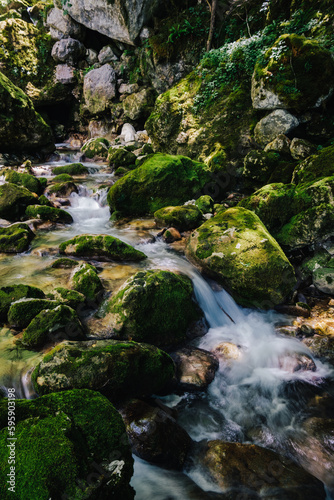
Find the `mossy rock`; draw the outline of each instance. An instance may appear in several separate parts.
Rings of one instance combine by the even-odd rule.
[[[40,195],[42,196],[39,196],[38,201],[40,205],[44,206],[51,207],[53,206],[49,199],[44,195]]]
[[[78,193],[78,189],[77,185],[73,182],[64,182],[62,183],[58,183],[51,185],[48,189],[49,194],[53,194],[57,197],[68,197],[72,192]]]
[[[20,299],[25,298],[29,298],[44,299],[45,295],[43,291],[36,287],[28,285],[22,284],[7,286],[0,288],[0,321],[5,322],[7,319],[7,314],[12,303]]]
[[[62,287],[58,287],[54,289],[53,296],[56,301],[61,302],[70,307],[78,312],[83,305],[86,299],[85,295],[75,290],[70,290]]]
[[[130,397],[146,395],[156,393],[165,387],[173,378],[175,369],[172,359],[163,351],[151,345],[111,340],[101,341],[74,342],[66,341],[60,344],[46,355],[33,372],[32,379],[35,390],[41,395],[52,392],[57,392],[75,388],[87,388],[100,391],[112,401],[119,401]]]
[[[27,173],[20,173],[14,170],[8,170],[5,174],[5,179],[7,182],[15,184],[24,187],[30,191],[39,195],[43,192],[43,188],[39,180],[34,176]]]
[[[0,186],[0,217],[11,221],[15,221],[19,219],[23,216],[28,205],[36,204],[37,200],[37,196],[33,195],[28,189],[16,185],[11,183],[7,183]]]
[[[276,235],[277,240],[282,246],[290,251],[296,249],[319,243],[319,241],[324,240],[334,234],[334,206],[324,203],[306,210],[291,218],[291,220],[281,228],[281,229]]]
[[[315,254],[311,257],[306,258],[298,268],[299,274],[303,281],[312,281],[313,274],[316,270],[320,268],[329,267],[334,268],[334,259],[331,259],[331,256],[326,250],[322,249],[319,251],[315,252]]]
[[[174,227],[181,231],[185,231],[197,228],[203,221],[203,214],[197,206],[193,205],[183,205],[185,206],[167,207],[163,208],[159,210],[154,213],[154,217],[156,222],[159,227]]]
[[[84,153],[87,158],[93,159],[94,157],[98,157],[107,158],[108,154],[109,142],[107,139],[103,138],[93,138],[89,140],[81,147],[81,152]]]
[[[63,258],[65,257],[57,259],[55,262],[52,263],[51,267],[57,269],[68,269],[73,268],[78,266],[78,261],[68,258]]]
[[[275,239],[269,233],[259,218],[252,212],[241,207],[236,207],[217,214],[193,232],[187,243],[187,253],[201,268],[224,285],[241,305],[258,307],[262,309],[267,309],[283,302],[293,291],[296,281],[293,268]]]
[[[7,253],[20,253],[26,251],[29,247],[31,242],[35,235],[28,225],[23,223],[18,223],[4,228],[0,228],[0,252]]]
[[[24,331],[22,339],[23,346],[30,349],[39,349],[48,342],[58,342],[59,340],[68,339],[81,340],[85,337],[82,325],[74,310],[66,305],[59,305],[52,309],[45,309],[35,316]]]
[[[22,90],[14,85],[4,74],[0,72],[0,150],[3,152],[13,152],[24,151],[29,152],[43,149],[49,152],[53,151],[54,147],[51,129],[40,115],[35,110],[32,102]]]
[[[278,38],[272,48],[267,51],[263,58],[258,61],[255,67],[252,84],[252,94],[253,106],[258,109],[275,109],[279,108],[292,109],[302,112],[314,107],[317,107],[326,100],[332,91],[332,83],[334,76],[334,62],[330,51],[322,47],[317,41],[295,34],[284,34]]]
[[[74,290],[81,293],[88,299],[91,301],[99,301],[103,290],[103,287],[100,279],[94,267],[87,263],[81,263],[78,267],[74,269],[72,278],[71,279],[71,285]]]
[[[109,165],[114,167],[115,169],[119,167],[126,167],[135,163],[136,159],[136,155],[133,153],[129,151],[124,148],[119,148],[111,147],[108,151],[108,161]]]
[[[52,182],[55,183],[59,183],[70,182],[74,181],[73,177],[70,175],[66,173],[61,174],[57,175],[56,176],[52,178]]]
[[[319,153],[311,156],[306,159],[298,164],[295,168],[293,175],[292,182],[297,184],[314,181],[326,177],[334,176],[334,145],[322,149]]]
[[[1,444],[0,467],[1,499],[6,500],[16,498],[22,500],[38,500],[52,498],[82,499],[93,500],[99,498],[118,498],[124,500],[133,500],[134,492],[129,484],[133,471],[133,460],[121,416],[107,399],[99,393],[84,389],[47,395],[33,400],[16,400],[15,405],[16,429],[16,461],[15,468],[16,482],[15,493],[8,490],[8,475],[9,470],[8,459],[8,404],[7,399],[0,400],[0,440]]]
[[[115,175],[118,176],[122,176],[126,174],[131,170],[125,167],[118,167],[115,171]]]
[[[295,165],[295,163],[285,161],[283,157],[279,153],[272,151],[265,152],[265,151],[252,150],[245,156],[244,161],[243,177],[245,188],[250,189],[256,189],[270,182],[270,179],[279,178],[277,182],[281,182],[290,183]]]
[[[176,345],[186,339],[186,332],[191,323],[201,317],[200,310],[193,300],[193,287],[190,278],[167,271],[158,270],[140,271],[127,281],[110,301],[106,310],[111,316],[111,321],[114,327],[114,337],[122,339],[126,338],[151,343],[160,347]]]
[[[56,167],[53,170],[53,174],[57,175],[60,174],[67,174],[71,176],[78,176],[88,174],[88,168],[86,167],[80,163],[73,163],[67,165]]]
[[[203,214],[212,213],[214,212],[214,200],[208,195],[202,195],[202,196],[198,198],[195,202],[195,204]]]
[[[78,257],[94,257],[98,260],[100,259],[120,261],[140,261],[146,258],[145,254],[135,249],[131,246],[112,236],[108,235],[94,235],[84,234],[75,237],[60,244],[59,251],[62,254],[70,255]]]
[[[48,221],[64,224],[69,224],[73,222],[73,218],[69,213],[64,210],[52,207],[33,205],[29,205],[26,210],[26,216],[30,218],[41,219],[39,220]]]
[[[115,183],[108,192],[108,202],[111,210],[119,212],[124,216],[143,215],[155,212],[159,209],[168,206],[178,206],[190,199],[197,198],[206,185],[211,179],[210,173],[205,165],[182,156],[176,156],[159,153],[151,156],[140,166]]]
[[[26,328],[33,319],[38,314],[42,311],[47,309],[51,310],[55,308],[59,305],[59,301],[54,301],[42,299],[30,298],[24,298],[12,303],[8,312],[8,322],[11,328],[21,329]]]

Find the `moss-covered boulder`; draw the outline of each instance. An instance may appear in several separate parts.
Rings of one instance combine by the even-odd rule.
[[[181,231],[185,231],[193,229],[198,227],[202,223],[203,219],[203,214],[197,206],[193,205],[183,205],[185,206],[167,207],[163,208],[159,210],[154,213],[154,217],[156,222],[159,227],[169,226],[170,227],[174,227]]]
[[[12,303],[8,312],[8,321],[9,325],[13,328],[20,329],[26,328],[33,319],[38,314],[42,311],[47,309],[51,310],[57,307],[60,304],[56,301],[53,301],[44,299],[28,298],[24,298]]]
[[[0,228],[0,252],[7,253],[20,253],[28,250],[30,243],[35,235],[28,225],[23,223],[18,223],[4,228]]]
[[[22,186],[30,191],[39,195],[43,192],[43,187],[40,181],[34,176],[27,173],[20,173],[16,171],[12,170],[5,171],[5,179],[7,182]]]
[[[259,307],[265,309],[270,308],[284,301],[292,291],[296,283],[294,270],[275,239],[271,236],[259,218],[252,212],[241,207],[236,207],[217,214],[193,232],[187,243],[187,253],[201,268],[226,286],[236,300],[242,305]]]
[[[76,291],[83,294],[85,297],[91,301],[99,301],[101,297],[103,291],[103,287],[100,278],[99,278],[95,267],[87,263],[81,263],[78,267],[74,268],[72,277],[71,278],[71,287]]]
[[[50,128],[39,114],[35,110],[32,102],[22,90],[14,85],[4,74],[0,73],[0,152],[34,151],[40,148],[44,148],[49,151],[54,149],[52,134]]]
[[[262,497],[275,498],[289,498],[297,500],[311,500],[315,498],[324,500],[326,495],[323,483],[287,458],[272,451],[256,445],[239,443],[225,442],[217,440],[207,442],[200,456],[200,462],[215,484],[223,489],[238,488],[240,495],[253,498],[256,492]]]
[[[60,174],[67,174],[71,176],[78,176],[88,174],[88,168],[86,167],[80,163],[73,163],[67,165],[56,167],[53,170],[53,174],[57,175]]]
[[[200,313],[199,309],[193,300],[193,287],[190,278],[167,271],[158,270],[140,271],[125,283],[110,301],[106,310],[110,315],[110,324],[114,329],[113,337],[123,339],[131,339],[138,341],[148,342],[158,346],[167,346],[176,345],[186,339],[187,329],[192,322],[200,318]]]
[[[93,138],[84,143],[84,144],[81,149],[82,153],[88,158],[93,159],[94,157],[98,157],[107,158],[108,154],[109,142],[108,140],[102,137],[97,137],[99,138]]]
[[[243,177],[245,186],[248,189],[253,189],[264,185],[271,181],[272,177],[277,177],[280,182],[289,183],[291,180],[295,164],[285,160],[279,153],[272,151],[265,152],[265,151],[252,150],[245,156],[244,161]]]
[[[46,355],[33,372],[32,378],[35,389],[40,395],[52,392],[57,392],[74,388],[87,388],[100,391],[113,401],[122,400],[132,396],[139,396],[156,393],[172,380],[174,373],[174,364],[171,358],[167,354],[156,347],[146,344],[140,344],[133,342],[123,342],[111,340],[100,341],[76,342],[64,341]]]
[[[74,180],[72,176],[66,173],[64,173],[62,174],[56,175],[56,176],[52,178],[52,182],[55,183],[62,183],[71,182]]]
[[[177,206],[190,199],[197,198],[205,186],[211,179],[209,170],[202,164],[182,156],[174,156],[160,153],[151,156],[140,166],[115,183],[110,189],[108,195],[108,202],[111,209],[125,216],[142,215],[155,212],[159,209],[168,206]]]
[[[40,195],[42,196],[39,196],[38,201],[40,205],[45,206],[51,207],[53,206],[49,199],[44,195]]]
[[[299,111],[304,111],[310,108],[317,107],[326,100],[333,90],[334,68],[334,62],[330,51],[322,47],[317,41],[295,34],[286,34],[279,37],[275,43],[257,63],[254,71],[252,83],[252,98],[253,106],[257,109],[295,109]]]
[[[36,204],[37,200],[37,196],[33,195],[28,189],[16,185],[11,183],[7,183],[0,186],[0,218],[8,219],[9,221],[15,221],[21,218],[24,214],[27,206],[31,204]]]
[[[69,213],[64,210],[52,207],[35,205],[29,205],[26,210],[26,216],[30,218],[39,219],[43,221],[49,221],[57,223],[65,224],[69,224],[73,222],[73,218]]]
[[[214,211],[214,200],[208,195],[201,195],[195,202],[195,204],[203,214],[209,213],[213,213]]]
[[[74,182],[66,181],[68,182],[55,183],[48,187],[48,193],[57,197],[69,197],[73,192],[76,193],[79,191],[77,186]]]
[[[325,177],[329,177],[334,175],[334,145],[324,148],[317,154],[311,156],[306,159],[298,164],[295,168],[292,180],[295,184],[308,182],[317,180]]]
[[[108,161],[109,165],[114,167],[116,169],[119,167],[127,167],[135,164],[137,158],[135,154],[128,150],[124,148],[111,147],[108,151]]]
[[[36,287],[28,285],[22,284],[7,286],[0,288],[0,321],[7,321],[7,314],[12,303],[20,299],[25,298],[29,298],[44,299],[45,295],[43,291]]]
[[[15,471],[16,481],[15,494],[8,489],[9,472],[8,455],[8,401],[4,398],[0,403],[0,441],[1,445],[0,464],[0,483],[1,499],[6,500],[16,498],[21,500],[57,498],[79,499],[118,498],[124,500],[133,500],[134,492],[129,484],[133,471],[133,461],[122,418],[110,402],[99,393],[83,389],[48,395],[32,400],[16,400],[15,405],[16,429],[16,458]]]
[[[73,309],[65,305],[59,305],[52,309],[45,309],[35,316],[24,331],[23,333],[22,342],[24,346],[30,349],[39,349],[48,342],[56,342],[60,340],[67,339],[81,340],[85,337],[83,328],[79,319]]]
[[[79,292],[75,290],[71,290],[61,287],[56,287],[52,294],[53,297],[56,301],[61,302],[75,310],[79,312],[84,303],[86,299],[84,294]]]
[[[59,251],[61,254],[70,255],[78,257],[84,257],[95,258],[98,260],[135,261],[140,261],[146,258],[145,254],[135,249],[131,246],[112,236],[108,235],[93,235],[86,234],[77,236],[70,240],[63,242],[59,247]]]

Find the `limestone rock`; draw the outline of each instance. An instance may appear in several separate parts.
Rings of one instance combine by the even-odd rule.
[[[254,135],[257,142],[261,145],[265,146],[272,141],[280,134],[286,134],[288,133],[299,125],[298,119],[287,111],[286,110],[278,109],[262,119],[258,122],[254,130]]]
[[[118,60],[118,58],[115,54],[111,46],[109,45],[104,47],[103,47],[100,51],[98,55],[98,60],[101,65],[103,65],[103,64]]]
[[[97,114],[106,110],[111,104],[116,94],[116,74],[112,67],[108,64],[106,64],[99,68],[91,70],[85,75],[84,80],[83,92],[87,109],[91,114]]]
[[[136,133],[135,129],[131,124],[127,123],[125,123],[122,128],[121,133],[121,138],[123,138],[125,143],[125,144],[131,142],[135,140]]]
[[[159,227],[171,226],[174,227],[180,231],[185,231],[189,230],[194,229],[201,225],[203,218],[202,212],[200,210],[196,205],[185,205],[183,206],[179,206],[165,207],[159,210],[154,213],[154,217],[156,222]]]
[[[313,273],[313,283],[317,289],[326,294],[334,295],[334,268],[317,268]]]
[[[75,74],[75,69],[71,66],[67,64],[60,64],[56,66],[55,71],[55,80],[60,83],[67,85],[75,83],[77,80]]]
[[[64,13],[64,11],[56,7],[49,10],[46,21],[47,26],[49,26],[51,38],[54,40],[58,40],[69,37],[77,39],[82,39],[84,32],[84,27],[76,22],[68,15]]]
[[[119,88],[119,93],[122,94],[132,94],[138,91],[139,89],[139,87],[137,83],[132,84],[128,83],[122,83]]]
[[[77,40],[72,38],[63,38],[55,43],[52,49],[51,54],[54,60],[58,63],[68,63],[70,66],[77,62],[85,56],[86,50],[83,44]]]

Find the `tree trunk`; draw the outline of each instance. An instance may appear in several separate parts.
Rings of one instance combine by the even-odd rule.
[[[211,14],[210,27],[209,34],[207,42],[207,51],[210,51],[212,44],[213,36],[214,32],[216,15],[217,7],[218,0],[212,0],[211,10]]]

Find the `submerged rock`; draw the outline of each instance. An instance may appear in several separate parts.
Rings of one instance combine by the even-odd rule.
[[[126,428],[127,433],[134,453],[141,458],[151,463],[162,465],[165,467],[175,469],[181,469],[184,463],[186,456],[191,444],[191,439],[187,433],[176,421],[171,414],[169,408],[163,409],[163,405],[155,406],[140,400],[131,400],[120,409]]]
[[[135,249],[131,246],[112,236],[108,235],[94,235],[85,234],[74,237],[73,239],[63,242],[59,247],[60,254],[70,255],[78,257],[94,257],[98,260],[100,259],[120,261],[140,261],[146,258],[145,254]]]
[[[197,206],[193,205],[185,205],[179,206],[165,207],[159,210],[154,213],[154,217],[156,222],[159,227],[170,226],[174,227],[180,231],[185,231],[193,229],[198,227],[203,221],[203,215],[201,211]]]
[[[200,462],[207,470],[214,482],[222,489],[233,488],[244,488],[251,492],[258,492],[263,497],[278,500],[292,498],[296,500],[314,500],[315,498],[325,500],[326,496],[323,484],[289,459],[270,450],[255,445],[236,443],[232,443],[215,440],[207,443],[200,458]]]
[[[7,253],[20,253],[26,251],[29,247],[31,242],[35,235],[28,225],[23,223],[18,223],[4,228],[0,228],[0,252]]]
[[[268,232],[258,217],[250,211],[240,207],[235,207],[218,214],[194,231],[188,241],[187,246],[187,253],[200,267],[227,287],[236,300],[243,305],[260,307],[264,309],[271,308],[284,301],[293,290],[296,280],[293,269],[277,242]]]
[[[210,173],[204,165],[186,157],[161,154],[156,154],[146,159],[143,164],[115,183],[110,189],[108,195],[108,202],[111,210],[125,216],[131,215],[143,215],[154,212],[163,207],[179,205],[188,200],[198,196],[204,187],[210,180]]]
[[[24,499],[28,494],[30,498],[55,498],[60,495],[64,498],[79,498],[83,495],[87,500],[99,498],[122,498],[122,500],[133,500],[134,492],[129,484],[133,471],[133,461],[122,418],[110,402],[99,393],[84,389],[64,392],[60,394],[52,394],[33,400],[16,400],[15,405],[16,427],[16,480],[15,497]],[[0,481],[2,485],[7,485],[8,461],[7,441],[8,435],[8,403],[6,398],[0,401],[0,440],[1,444],[0,463]],[[9,500],[14,494],[5,487],[2,492],[2,499]]]
[[[174,373],[174,364],[171,358],[167,354],[156,347],[146,344],[140,344],[133,342],[123,342],[111,340],[101,341],[75,342],[65,341],[48,353],[34,370],[32,378],[35,389],[40,395],[52,392],[57,392],[75,388],[87,388],[100,391],[113,401],[123,400],[129,397],[140,396],[146,394],[156,393],[172,380]]]
[[[107,308],[110,320],[109,330],[111,335],[117,338],[148,342],[158,346],[167,346],[176,345],[186,339],[186,332],[191,323],[200,317],[199,309],[193,300],[193,287],[190,278],[167,271],[159,270],[140,271],[125,283],[110,301]]]
[[[23,187],[10,183],[5,183],[7,184],[0,185],[0,217],[11,221],[15,221],[19,219],[23,216],[28,205],[32,204],[36,204],[37,196],[32,193],[27,189]]]

